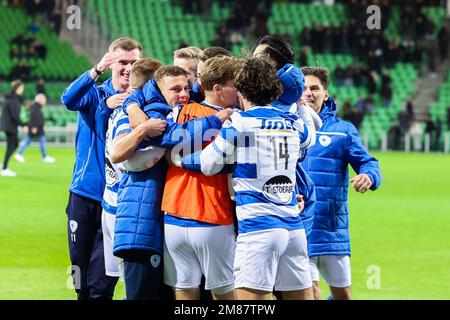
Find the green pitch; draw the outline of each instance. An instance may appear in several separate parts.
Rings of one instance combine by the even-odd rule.
[[[450,264],[450,197],[449,193],[450,175],[449,155],[429,154],[377,153],[383,172],[383,186],[376,192],[369,192],[363,195],[350,191],[352,255],[353,299],[450,299],[450,274],[447,269]],[[68,269],[70,265],[67,244],[65,207],[68,199],[68,191],[73,165],[73,150],[68,148],[50,149],[48,153],[56,158],[56,164],[43,164],[37,148],[30,148],[25,155],[27,162],[21,165],[12,158],[10,168],[19,174],[14,178],[0,177],[0,299],[76,299],[75,293],[70,287],[71,282]],[[125,296],[123,283],[119,282],[115,297],[120,300]],[[322,281],[323,295],[325,299],[328,291]],[[3,160],[4,148],[0,148],[0,155]]]

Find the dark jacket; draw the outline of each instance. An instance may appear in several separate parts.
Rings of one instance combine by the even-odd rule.
[[[45,134],[44,129],[44,116],[42,111],[42,107],[43,106],[38,103],[34,103],[30,108],[30,116],[28,125],[29,129],[29,135],[33,137],[39,137]],[[37,133],[35,134],[32,133],[32,128],[37,128]]]
[[[18,94],[16,92],[12,91],[5,96],[5,100],[4,105],[2,116],[1,129],[7,133],[14,134],[18,134],[17,127],[23,125],[20,119],[20,112],[22,101],[22,97]]]

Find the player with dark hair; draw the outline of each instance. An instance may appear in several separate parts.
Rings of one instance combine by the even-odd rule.
[[[294,64],[294,58],[295,54],[290,44],[283,37],[265,35],[257,41],[255,48],[254,47],[253,54],[256,55],[262,53],[268,56],[275,64],[276,69],[279,70],[287,64]]]
[[[315,67],[303,67],[302,71],[305,76],[305,87],[303,98],[319,115],[323,122],[322,128],[317,132],[318,138],[318,143],[309,149],[306,158],[302,164],[316,185],[316,207],[314,221],[308,243],[315,299],[321,299],[319,283],[319,272],[330,287],[332,299],[351,299],[351,281],[349,223],[347,198],[349,173],[348,167],[349,163],[358,175],[350,181],[355,191],[363,193],[369,190],[375,190],[380,186],[382,178],[378,160],[369,154],[365,148],[354,125],[336,117],[337,108],[335,102],[328,94],[329,74],[327,68]]]
[[[232,184],[236,195],[236,209],[238,221],[238,233],[234,267],[237,299],[271,299],[273,290],[282,291],[284,299],[312,299],[313,297],[306,238],[294,191],[297,162],[301,155],[301,150],[308,147],[311,142],[310,131],[307,125],[293,114],[288,114],[269,105],[282,94],[282,87],[275,68],[267,59],[256,57],[247,58],[236,77],[235,84],[243,111],[232,115],[231,120],[224,125],[218,137],[202,151],[182,158],[176,164],[185,168],[199,170],[206,175],[212,175],[220,172],[226,163],[235,162]],[[316,135],[313,129],[311,134]]]
[[[258,41],[253,51],[253,56],[261,56],[269,58],[274,64],[278,71],[278,76],[283,87],[283,92],[279,98],[271,104],[286,112],[291,112],[301,116],[306,116],[309,120],[311,115],[316,131],[320,128],[321,122],[312,110],[307,109],[299,103],[304,90],[304,76],[300,69],[293,64],[294,58],[294,53],[289,43],[283,38],[266,35]],[[315,190],[313,182],[305,171],[301,166],[299,161],[297,168],[296,191],[299,201],[305,211],[301,215],[307,235],[309,234],[313,222],[315,206]]]

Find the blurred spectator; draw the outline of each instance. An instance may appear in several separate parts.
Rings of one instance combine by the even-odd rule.
[[[310,48],[308,47],[302,47],[299,56],[299,60],[300,66],[307,66],[308,64],[308,57],[310,50]]]
[[[383,100],[384,107],[389,107],[389,106],[391,102],[393,92],[392,91],[392,80],[390,75],[388,71],[384,70],[382,73],[381,78],[381,86],[380,93]]]
[[[54,8],[51,13],[49,19],[52,25],[53,25],[53,29],[57,35],[59,35],[61,30],[62,20],[62,14],[64,11],[66,6],[65,5],[63,0],[55,0],[55,3]]]
[[[344,85],[345,83],[345,71],[340,64],[337,64],[336,69],[335,67],[334,73],[335,81],[334,81],[336,86],[339,87]]]
[[[212,46],[216,46],[226,48],[224,49],[230,50],[231,48],[231,43],[228,39],[228,28],[226,23],[222,22],[219,26],[216,32],[216,36],[212,42]]]
[[[352,106],[350,101],[349,100],[345,100],[345,101],[342,108],[342,119],[347,121],[352,122],[351,120]]]
[[[366,98],[364,102],[365,106],[365,113],[367,113],[372,114],[372,113],[376,106],[375,105],[375,101],[373,97],[369,94]]]
[[[15,159],[19,162],[24,163],[25,159],[23,155],[25,151],[34,139],[38,139],[39,141],[41,153],[44,162],[49,163],[54,163],[55,159],[47,155],[45,141],[46,143],[44,128],[44,117],[42,109],[46,104],[47,100],[44,94],[37,94],[35,98],[35,102],[30,108],[30,117],[28,125],[28,133],[23,141],[21,142],[19,152],[15,155]]]
[[[438,151],[439,149],[439,144],[442,132],[442,125],[441,120],[437,118],[433,123],[433,121],[430,116],[427,116],[426,120],[425,121],[426,126],[425,127],[425,133],[429,135],[430,139],[430,149],[433,151]]]
[[[448,56],[448,48],[450,39],[448,29],[448,28],[445,24],[441,29],[438,34],[438,38],[440,58],[441,61],[445,60]]]
[[[361,96],[359,96],[357,102],[355,103],[355,107],[357,111],[358,112],[364,114],[365,114],[366,110],[365,99]]]
[[[36,40],[34,40],[31,45],[31,47],[34,51],[35,53],[34,57],[36,57],[42,59],[46,59],[47,53],[47,48],[44,43]]]
[[[353,81],[353,85],[357,87],[363,86],[362,85],[362,79],[363,75],[362,73],[361,66],[359,64],[355,64],[350,66],[351,70],[352,68]]]
[[[376,74],[373,72],[367,72],[367,85],[368,93],[371,94],[375,94],[377,90],[376,78]]]
[[[38,94],[42,94],[46,95],[45,80],[43,78],[39,78],[36,84],[36,93]]]
[[[423,130],[420,122],[416,121],[413,121],[408,132],[410,135],[412,140],[413,148],[414,151],[420,151],[422,150],[422,146]]]
[[[432,139],[433,134],[435,130],[435,128],[434,124],[432,120],[428,115],[425,119],[425,133],[430,135],[430,139]]]
[[[11,60],[16,59],[20,59],[20,54],[17,48],[15,47],[11,47],[9,54],[10,61]]]
[[[53,6],[53,1],[51,0],[23,0],[23,3],[26,10],[28,14],[34,17],[39,16],[42,20],[46,20],[46,11],[49,6]]]
[[[398,119],[400,132],[401,136],[404,136],[409,130],[413,121],[414,121],[414,117],[412,113],[409,111],[407,106],[405,106],[404,110],[399,114]]]
[[[232,30],[230,37],[230,41],[232,45],[241,45],[242,43],[243,38],[242,33],[238,30],[234,30],[233,32]]]
[[[450,130],[450,105],[447,109],[447,130]]]
[[[300,35],[300,42],[303,48],[307,46],[310,47],[312,42],[312,38],[311,29],[305,24]]]
[[[432,77],[436,77],[436,67],[438,55],[439,48],[438,47],[438,42],[436,38],[432,36],[428,36],[427,39],[427,48],[426,46],[427,57],[428,67]]]
[[[6,136],[7,146],[2,169],[0,173],[1,176],[8,176],[13,177],[17,174],[8,168],[9,160],[12,155],[18,147],[18,126],[22,126],[23,124],[20,119],[20,110],[23,102],[22,95],[24,91],[24,85],[22,81],[18,80],[14,80],[11,84],[12,90],[5,96],[2,117],[1,126]]]
[[[26,38],[24,34],[22,32],[15,37],[12,40],[11,38],[10,44],[14,45],[18,45],[16,46],[20,47],[27,44],[26,39]]]
[[[254,43],[261,37],[269,33],[267,25],[268,16],[267,15],[262,13],[258,13],[250,18],[250,24],[247,30],[247,36],[249,43],[253,44]]]
[[[353,78],[354,72],[353,68],[349,67],[349,69],[348,67],[345,73],[344,84],[344,85],[348,87],[353,87],[354,85]]]
[[[409,99],[408,99],[405,105],[405,110],[407,115],[412,119],[414,119],[415,118],[414,113],[414,108],[413,103],[411,98]]]
[[[388,49],[386,53],[386,59],[385,63],[388,68],[393,68],[395,64],[399,59],[400,54],[399,49],[399,42],[397,39],[389,44]]]
[[[442,123],[440,119],[436,119],[434,126],[435,130],[435,136],[433,141],[432,148],[433,150],[438,151],[439,149],[439,145],[442,133]]]
[[[31,76],[31,69],[25,61],[21,60],[19,60],[18,64],[11,70],[9,78],[12,79],[19,79],[23,81],[27,81],[30,80]]]
[[[344,103],[343,110],[343,120],[345,120],[351,122],[358,130],[360,126],[363,119],[364,114],[358,111],[355,106],[352,106],[350,101],[346,100]]]

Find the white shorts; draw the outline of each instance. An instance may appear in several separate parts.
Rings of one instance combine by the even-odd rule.
[[[124,278],[123,260],[113,255],[114,233],[115,227],[115,223],[116,215],[106,212],[103,208],[102,213],[102,223],[103,241],[104,247],[105,273],[107,276]]]
[[[164,229],[164,282],[170,286],[179,289],[189,289],[199,287],[203,273],[205,277],[205,289],[214,291],[214,290],[234,284],[233,266],[236,242],[236,239],[233,225],[206,227],[183,227],[169,224],[165,224]]]
[[[350,257],[347,255],[325,255],[323,256],[315,256],[310,258],[310,264],[312,280],[319,282],[319,273],[320,273],[328,285],[334,287],[338,288],[342,288],[347,287],[351,285],[351,272]]]
[[[276,229],[271,229],[239,234],[237,240],[234,270],[236,279],[235,288],[247,288],[269,292],[275,291],[289,291],[302,290],[312,286],[311,274],[309,266],[309,261],[307,251],[307,241],[304,229],[293,230],[289,230],[278,228]]]

